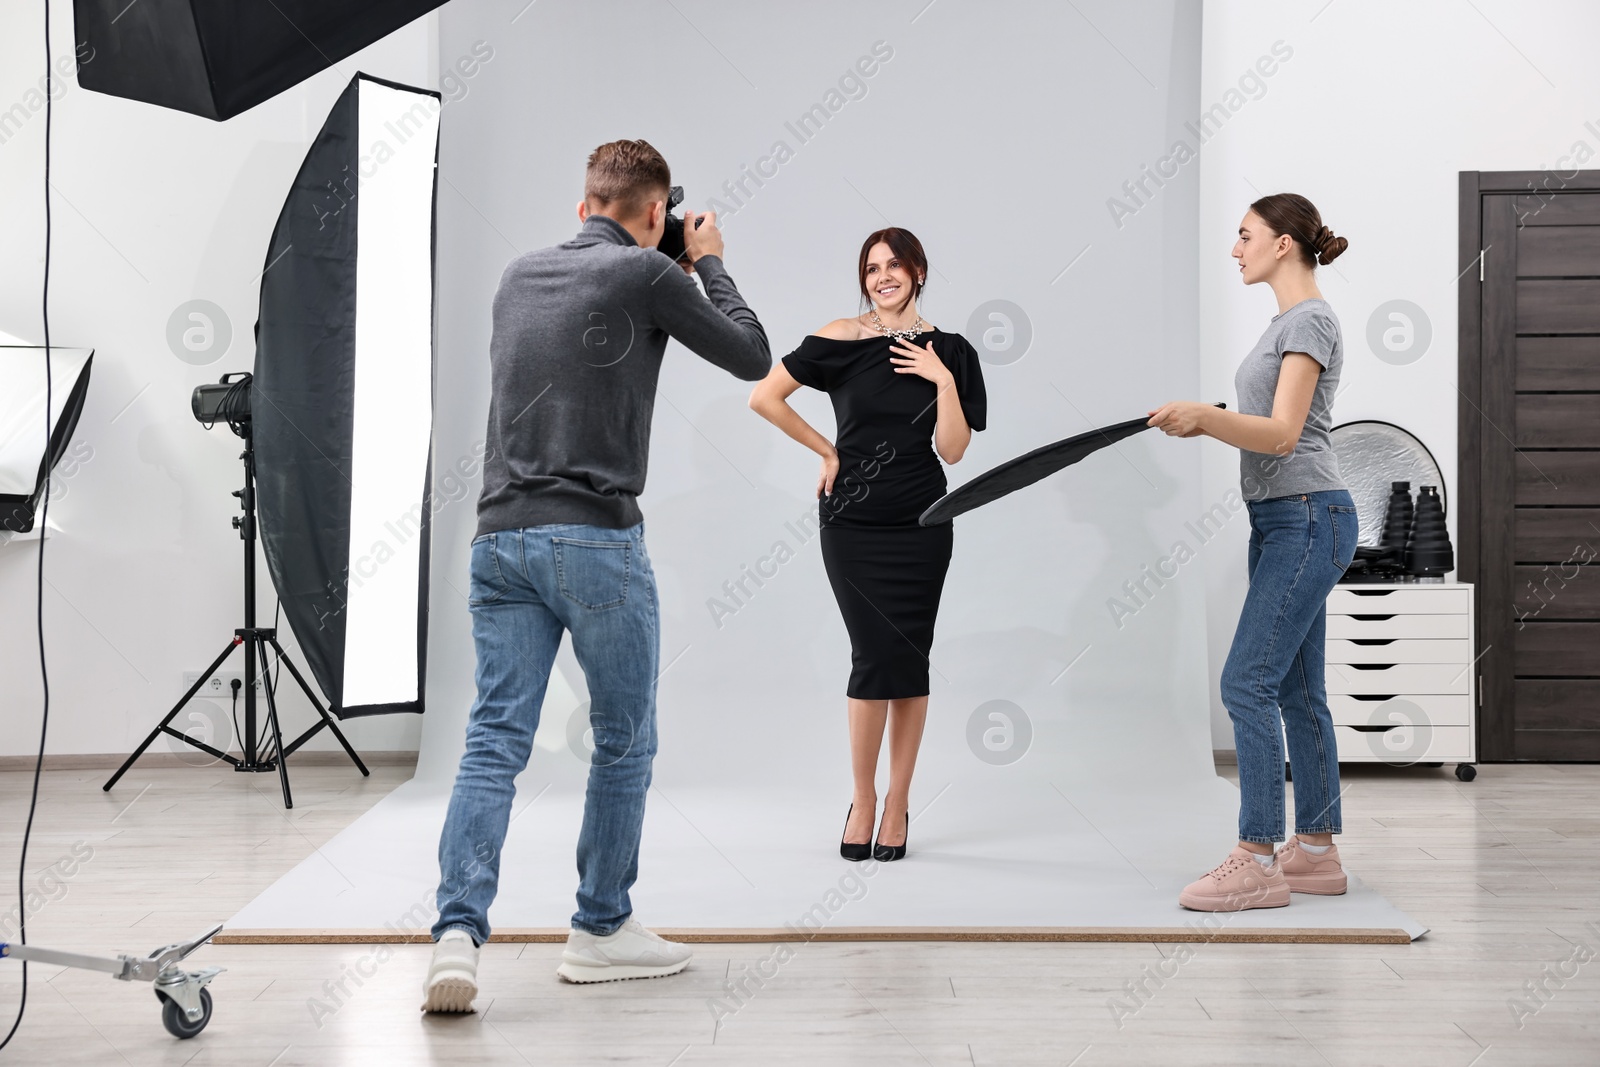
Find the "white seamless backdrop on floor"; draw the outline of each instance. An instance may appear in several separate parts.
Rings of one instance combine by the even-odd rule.
[[[574,234],[586,154],[606,139],[643,136],[663,151],[694,209],[722,209],[729,269],[782,356],[808,332],[857,308],[855,261],[863,237],[891,222],[916,232],[931,257],[924,318],[983,347],[992,309],[1011,304],[1014,345],[986,362],[990,422],[949,477],[953,486],[1029,448],[1198,394],[1194,167],[1158,185],[1145,176],[1198,115],[1198,3],[1035,5],[1013,16],[970,4],[753,6],[728,3],[610,4],[604,24],[579,3],[458,0],[440,13],[440,57],[493,48],[470,97],[448,110],[442,132],[438,218],[439,340],[436,459],[442,471],[481,452],[487,403],[490,303],[507,260]],[[1126,441],[1037,486],[959,519],[934,651],[929,723],[913,804],[910,861],[884,870],[835,925],[1181,925],[1175,894],[1231,845],[1237,793],[1211,766],[1202,572],[1212,551],[1191,525],[1201,516],[1200,444],[1148,433]],[[645,921],[677,927],[776,927],[803,914],[848,872],[834,849],[850,795],[844,699],[850,648],[806,520],[818,461],[745,408],[749,388],[671,344],[655,404],[649,486],[641,502],[662,601],[661,739],[636,902]],[[473,694],[473,656],[465,597],[472,508],[444,511],[435,528],[428,700],[417,776],[232,920],[235,927],[376,928],[410,914],[437,876],[433,853]],[[564,645],[545,704],[533,762],[521,781],[494,920],[499,927],[563,927],[570,913],[583,774],[583,676]],[[1379,897],[1363,894],[1241,920],[1279,925],[1408,926]],[[827,398],[807,393],[796,403],[824,433],[833,429]],[[1141,180],[1149,194],[1135,215],[1119,216],[1109,203]]]

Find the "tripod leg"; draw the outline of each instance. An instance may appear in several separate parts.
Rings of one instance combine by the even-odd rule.
[[[320,715],[324,723],[330,730],[363,776],[370,776],[370,771],[339,729],[334,719],[314,694],[306,681],[296,668],[293,661],[285,653],[274,637],[271,643],[282,663],[290,670],[291,674]],[[310,731],[304,736],[310,736]]]
[[[277,712],[273,683],[270,673],[263,672],[263,687],[268,707],[268,720],[271,726],[276,750],[277,763],[286,809],[293,808],[290,790],[285,753]],[[259,643],[261,662],[265,663],[265,639],[255,638]]]
[[[110,791],[134,763],[162,733],[181,710],[198,692],[201,688],[216,672],[241,642],[236,637],[213,662],[207,670],[180,699],[166,716],[134,751],[108,781],[103,786],[103,791]]]

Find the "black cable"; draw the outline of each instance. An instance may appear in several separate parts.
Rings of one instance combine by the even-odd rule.
[[[264,674],[270,677],[271,690],[275,698],[281,676],[282,655],[275,652],[272,668],[268,667],[263,654],[262,666]],[[243,741],[237,718],[237,710],[239,693],[242,688],[242,682],[233,691],[233,725],[235,738],[239,740],[242,752]],[[281,596],[275,605],[274,622],[273,627],[275,633],[278,629],[281,610]]]
[[[245,434],[244,422],[249,418],[249,390],[251,386],[252,375],[245,373],[234,381],[225,395],[222,406],[228,426],[235,435],[243,438]]]
[[[229,386],[217,406],[215,413],[209,418],[199,418],[200,423],[208,432],[219,418],[223,419],[235,435],[242,438],[246,435],[245,424],[249,419],[249,393],[253,376],[247,372],[241,372]]]
[[[49,314],[49,284],[52,226],[50,208],[50,154],[53,101],[53,73],[50,38],[49,0],[44,0],[46,71],[46,112],[44,166],[45,246],[41,310],[43,321],[46,377],[45,436],[43,465],[46,477],[39,523],[40,534],[37,574],[36,620],[43,699],[40,741],[33,778],[30,804],[21,846],[18,871],[19,921],[19,943],[26,945],[26,860],[37,803],[49,719],[49,688],[43,617],[44,559],[47,534],[53,395]],[[17,1032],[25,1012],[27,997],[28,964],[24,959],[22,966],[22,987],[16,1019],[0,1045],[3,1050]]]
[[[235,739],[241,738],[237,715],[239,695],[243,687],[239,679],[234,679],[231,687],[232,693],[232,720]],[[232,742],[223,746],[224,751],[232,749]]]
[[[272,673],[272,688],[275,695],[278,690],[279,682],[281,676],[282,656],[281,652],[274,652],[274,669]],[[280,626],[281,596],[276,598],[273,627],[275,635]]]

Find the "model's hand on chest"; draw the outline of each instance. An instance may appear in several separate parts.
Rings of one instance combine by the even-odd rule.
[[[942,388],[954,383],[953,375],[936,353],[931,340],[925,346],[918,346],[914,341],[905,340],[890,346],[891,359],[897,374],[912,374],[925,379]]]

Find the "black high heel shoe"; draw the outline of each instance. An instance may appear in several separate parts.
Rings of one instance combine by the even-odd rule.
[[[875,841],[871,851],[873,859],[880,862],[889,862],[902,859],[906,856],[909,832],[909,812],[906,816],[906,842],[896,846],[884,845]]]
[[[873,856],[875,845],[868,843],[850,843],[841,839],[839,848],[841,857],[853,862],[863,861]],[[848,826],[853,809],[853,802],[847,814],[846,831]]]

